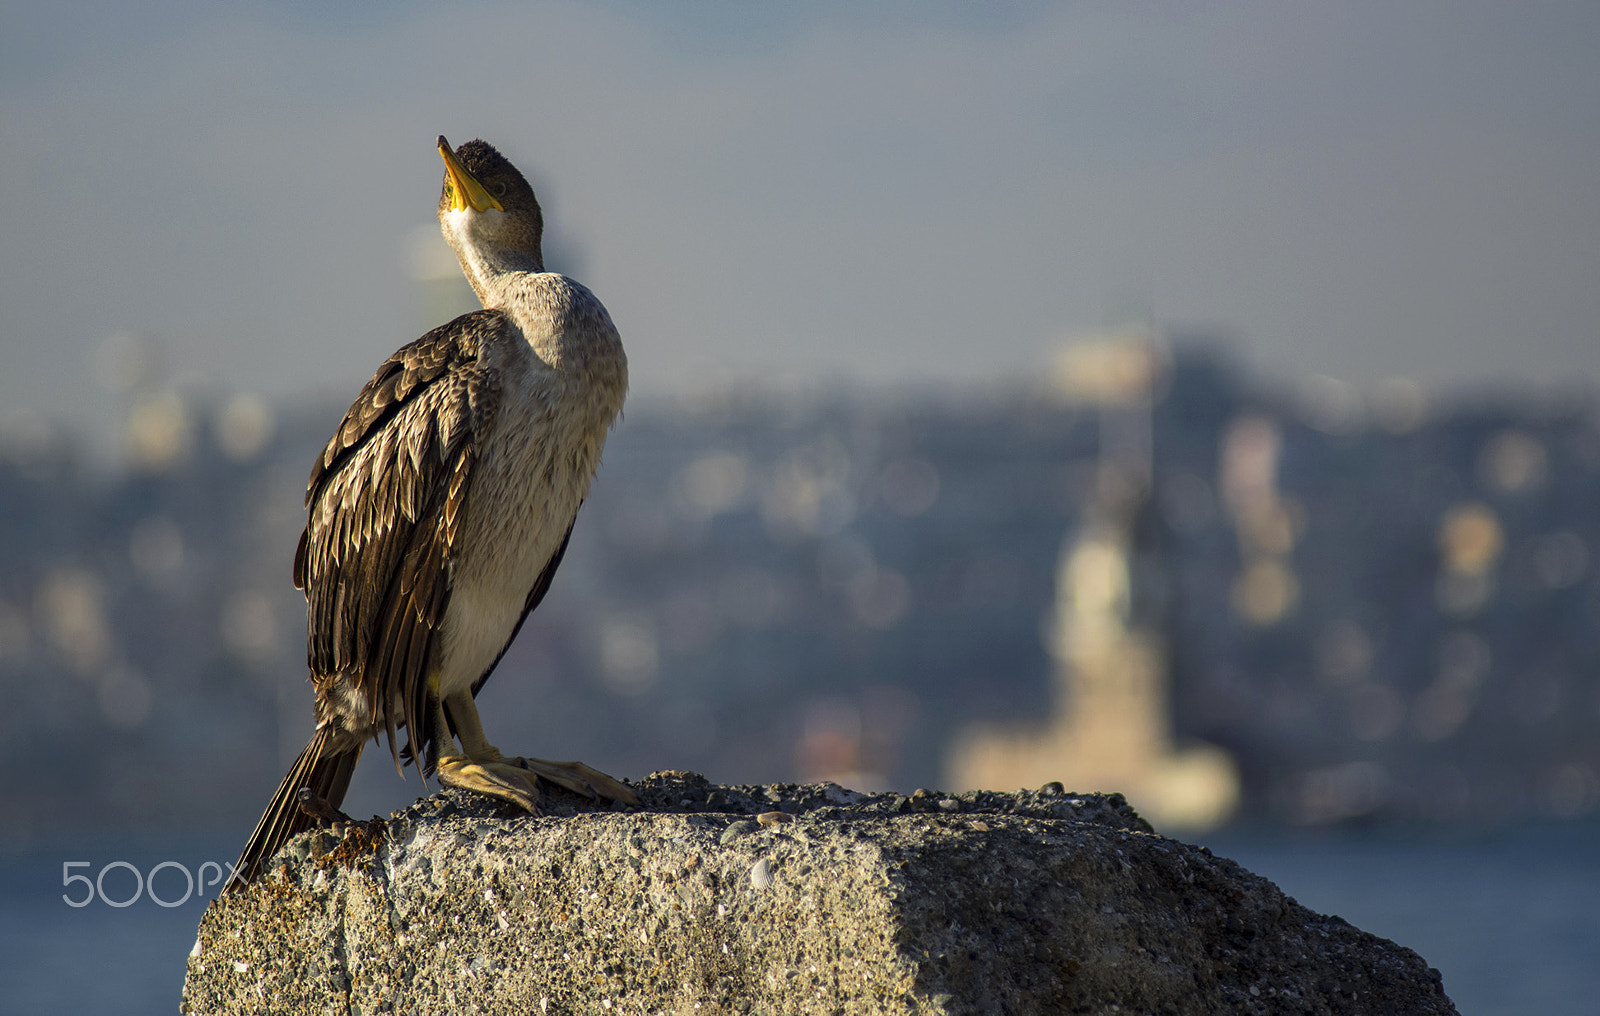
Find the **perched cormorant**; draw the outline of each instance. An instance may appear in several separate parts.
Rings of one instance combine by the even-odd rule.
[[[628,787],[582,764],[506,758],[485,739],[474,699],[524,621],[547,593],[626,391],[626,358],[616,329],[601,302],[582,284],[543,269],[541,208],[523,175],[491,145],[476,139],[453,151],[442,136],[437,145],[447,168],[437,212],[441,228],[484,308],[459,317],[395,352],[365,385],[313,466],[305,498],[309,516],[294,559],[294,580],[308,600],[308,662],[315,691],[316,731],[282,782],[239,859],[232,887],[248,882],[286,841],[340,804],[365,742],[384,732],[399,769],[398,727],[407,730],[405,754],[423,775],[435,769],[443,783],[495,795],[534,811],[540,776],[577,791],[637,804]]]

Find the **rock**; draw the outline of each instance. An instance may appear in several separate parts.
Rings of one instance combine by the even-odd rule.
[[[318,855],[293,842],[264,879],[209,906],[190,957],[182,1009],[187,1013],[897,1013],[1455,1013],[1436,972],[1411,951],[1299,906],[1269,882],[1208,851],[1155,835],[1119,796],[1071,795],[1052,785],[1043,792],[863,796],[834,786],[718,787],[691,773],[658,773],[636,785],[644,807],[621,813],[550,790],[538,818],[520,817],[477,795],[446,791],[382,821],[356,825]],[[752,818],[776,807],[794,820],[763,827]]]

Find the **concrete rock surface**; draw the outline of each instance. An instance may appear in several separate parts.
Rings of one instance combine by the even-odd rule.
[[[187,1013],[487,1013],[772,1013],[863,1014],[1193,1013],[1454,1014],[1437,973],[1412,951],[1301,907],[1267,881],[1206,850],[1157,835],[1118,795],[1073,795],[1052,784],[1037,792],[865,796],[833,785],[717,786],[694,774],[668,771],[637,783],[643,808],[613,811],[552,790],[539,817],[520,816],[475,795],[446,790],[386,819],[304,834],[284,848],[268,877],[209,906],[190,957],[182,1010]]]

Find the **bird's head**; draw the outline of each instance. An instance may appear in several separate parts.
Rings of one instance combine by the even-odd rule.
[[[536,270],[542,270],[542,212],[533,190],[521,173],[491,145],[481,140],[470,141],[453,150],[442,135],[437,145],[446,167],[438,211],[442,232],[465,264],[469,250],[496,261],[530,257]]]

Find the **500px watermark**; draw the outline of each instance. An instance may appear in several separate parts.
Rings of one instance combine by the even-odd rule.
[[[63,886],[69,890],[62,894],[63,901],[75,908],[85,907],[96,900],[113,908],[129,907],[144,895],[159,906],[169,908],[181,906],[193,898],[203,898],[209,889],[221,887],[233,876],[234,864],[226,862],[205,861],[194,872],[178,861],[162,861],[145,873],[130,862],[118,860],[106,863],[95,874],[93,861],[63,861]],[[131,893],[126,876],[118,874],[113,877],[108,891],[107,876],[123,870],[132,876]],[[157,889],[157,876],[162,876],[160,893]],[[79,868],[90,869],[89,872],[74,872]]]

